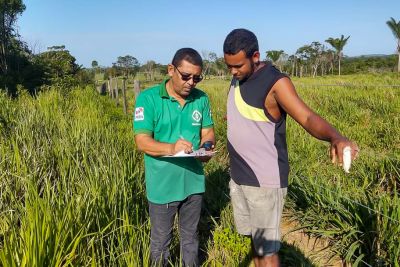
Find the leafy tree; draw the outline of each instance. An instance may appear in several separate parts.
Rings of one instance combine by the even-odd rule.
[[[77,82],[81,87],[83,87],[89,84],[94,84],[95,75],[93,71],[86,69],[80,69],[75,75]]]
[[[115,63],[114,62],[112,67],[109,67],[105,69],[104,79],[106,79],[106,80],[117,76],[118,74],[118,69]]]
[[[324,51],[322,55],[324,63],[330,66],[327,68],[327,72],[330,72],[332,75],[334,71],[334,63],[336,59],[336,54],[334,50],[329,49],[325,51]]]
[[[268,50],[270,51],[266,51],[266,55],[267,59],[271,60],[275,65],[276,63],[284,53],[284,51],[282,50]]]
[[[16,35],[14,27],[18,16],[25,10],[25,6],[22,2],[22,0],[0,0],[0,68],[3,74],[6,75],[8,70],[7,59],[8,52],[10,49],[10,43],[12,38]]]
[[[95,60],[93,60],[91,64],[92,68],[95,69],[99,67],[99,65],[97,61]]]
[[[297,76],[297,68],[298,62],[297,58],[295,54],[288,56],[288,61],[286,62],[290,65],[289,68],[291,68],[291,75],[293,76]]]
[[[25,6],[21,0],[0,0],[0,70],[1,80],[6,89],[11,85],[15,84],[8,72],[9,72],[8,59],[12,56],[12,52],[14,52],[16,47],[15,46],[14,37],[16,37],[15,24],[18,17],[25,10]]]
[[[266,51],[266,55],[267,59],[271,60],[273,63],[274,64],[282,71],[282,58],[286,55],[283,50],[268,50],[270,51]]]
[[[66,86],[66,87],[74,85],[75,74],[76,75],[80,69],[80,66],[76,64],[76,59],[72,56],[68,50],[65,50],[65,46],[53,46],[48,48],[48,51],[42,53],[37,56],[38,62],[45,68],[46,72],[46,83],[49,84],[61,84]]]
[[[343,61],[342,73],[344,74],[367,73],[367,72],[372,73],[386,72],[393,71],[393,67],[396,66],[397,60],[397,55],[389,55],[385,56],[368,56],[352,57],[344,58]]]
[[[148,79],[153,82],[155,74],[156,62],[152,60],[150,60],[146,62],[142,67],[144,69],[147,80]]]
[[[222,79],[224,79],[228,72],[228,69],[225,63],[225,61],[223,57],[218,57],[215,61],[214,67],[215,69],[216,74]]]
[[[137,59],[135,57],[128,55],[124,56],[120,56],[117,58],[117,62],[114,64],[118,71],[122,71],[123,75],[125,76],[129,76],[129,75],[133,77],[135,76],[137,72],[139,67],[139,63]]]
[[[310,58],[309,62],[311,66],[312,70],[312,76],[315,77],[317,73],[317,71],[319,67],[322,63],[323,55],[325,51],[325,46],[318,42],[312,42],[310,46],[309,47]]]
[[[307,73],[307,64],[309,64],[309,61],[311,57],[311,48],[309,45],[305,45],[296,50],[295,57],[297,59],[297,63],[300,68],[298,71],[298,73],[299,77],[303,77],[303,73]],[[306,70],[304,72],[304,68],[305,66]]]
[[[91,63],[91,67],[93,68],[91,70],[93,77],[94,80],[96,74],[100,71],[100,68],[98,62],[95,60],[94,59]]]
[[[59,45],[57,46],[53,46],[46,48],[50,51],[63,51],[65,49],[65,45]]]
[[[338,58],[338,65],[339,77],[341,73],[341,60],[343,56],[343,52],[342,54],[343,49],[347,42],[350,37],[344,38],[344,35],[341,35],[341,38],[333,38],[331,37],[326,40],[325,41],[331,45],[336,51]]]
[[[390,29],[391,29],[393,34],[397,40],[397,48],[398,60],[398,64],[397,71],[400,72],[400,19],[397,23],[396,21],[392,16],[391,19],[388,21],[386,23]]]
[[[211,69],[212,70],[216,60],[217,60],[217,56],[215,52],[203,51],[202,52],[204,66],[203,73],[206,79],[210,74]]]
[[[21,88],[27,89],[29,93],[34,94],[38,89],[45,81],[44,77],[45,71],[41,64],[37,61],[35,56],[31,52],[26,44],[15,38],[11,38],[10,42],[6,60],[7,60],[7,75],[0,73],[0,86],[5,86],[4,88],[10,96],[17,96],[17,85],[21,85]]]
[[[160,74],[160,75],[165,76],[167,75],[168,71],[168,65],[165,65],[157,63],[156,65],[158,70]]]

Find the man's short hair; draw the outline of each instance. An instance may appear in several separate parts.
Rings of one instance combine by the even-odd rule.
[[[192,64],[200,67],[203,68],[203,61],[199,53],[195,50],[191,48],[182,48],[178,50],[177,51],[174,56],[172,62],[173,65],[177,67],[180,66],[180,65],[183,60],[187,61]]]
[[[223,49],[224,53],[232,55],[236,54],[242,50],[245,52],[247,58],[249,58],[255,53],[253,52],[259,51],[258,40],[254,33],[246,29],[239,28],[241,29],[235,29],[228,34],[224,42]]]

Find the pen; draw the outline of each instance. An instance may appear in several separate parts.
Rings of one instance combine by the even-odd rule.
[[[182,136],[184,135],[179,135],[179,137],[181,140],[185,140],[186,139]],[[193,150],[194,149],[192,145],[191,150]]]

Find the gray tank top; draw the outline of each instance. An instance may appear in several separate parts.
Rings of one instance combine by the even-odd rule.
[[[287,76],[274,67],[272,64],[268,63],[250,76],[248,79],[241,83],[237,80],[233,79],[231,83],[228,96],[227,111],[227,131],[228,143],[227,145],[230,156],[230,166],[231,178],[238,184],[260,187],[281,188],[288,186],[288,179],[289,169],[286,139],[286,113],[281,109],[281,118],[277,121],[269,114],[264,105],[267,95],[275,83],[280,79]]]

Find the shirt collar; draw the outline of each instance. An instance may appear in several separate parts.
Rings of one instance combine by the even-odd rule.
[[[161,98],[170,98],[169,94],[168,93],[166,88],[166,84],[169,80],[170,79],[165,79],[160,85],[160,87],[159,94]],[[188,102],[193,101],[193,94],[194,96],[193,89],[190,94],[186,97],[185,102]]]
[[[169,79],[166,79],[161,83],[160,88],[160,92],[159,90],[160,97],[165,98],[170,98],[170,97],[167,91],[166,87],[166,83],[167,83]]]

